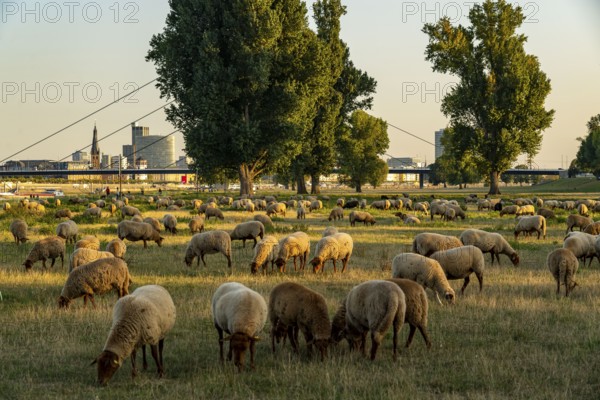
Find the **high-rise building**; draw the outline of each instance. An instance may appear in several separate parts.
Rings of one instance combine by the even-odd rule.
[[[76,162],[90,162],[90,154],[86,152],[82,151],[77,151],[72,154],[72,160]]]
[[[444,129],[440,129],[436,131],[434,135],[435,141],[434,140],[435,145],[435,157],[436,161],[440,156],[442,156],[444,152],[444,147],[441,140],[442,137],[444,132]]]
[[[139,126],[134,121],[131,125],[132,132],[131,133],[131,145],[123,145],[123,155],[127,158],[129,166],[133,168],[135,167],[135,161],[140,156],[136,153],[138,148],[137,143],[139,138],[148,137],[149,135],[149,127]]]
[[[104,169],[109,169],[110,167],[110,155],[106,154],[102,154],[101,159],[101,168]]]
[[[99,169],[100,167],[100,150],[98,145],[98,141],[96,124],[94,124],[92,144],[90,158],[90,167],[93,169]]]
[[[136,138],[136,159],[140,157],[147,161],[148,168],[165,168],[174,166],[176,161],[175,152],[175,141],[173,136],[167,136],[150,135],[146,136],[140,136]]]

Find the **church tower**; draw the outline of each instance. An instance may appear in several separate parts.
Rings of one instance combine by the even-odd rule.
[[[94,126],[93,134],[93,138],[91,150],[91,168],[94,169],[100,169],[100,150],[98,145],[98,141],[96,123]]]

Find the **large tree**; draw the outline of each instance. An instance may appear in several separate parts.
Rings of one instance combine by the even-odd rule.
[[[455,130],[451,127],[445,129],[441,138],[441,142],[444,148],[444,152],[436,161],[434,170],[438,175],[442,175],[446,179],[442,182],[454,185],[458,185],[461,189],[469,184],[477,183],[481,181],[482,177],[478,170],[476,161],[472,151],[463,149],[457,145],[460,141]]]
[[[258,175],[269,170],[282,169],[301,151],[301,143],[298,139],[311,127],[315,101],[323,92],[321,47],[315,33],[308,28],[306,4],[298,0],[170,0],[171,9],[163,32],[153,36],[147,58],[155,64],[158,75],[158,86],[162,97],[173,98],[177,101],[167,109],[167,119],[183,132],[187,154],[194,160],[194,166],[202,175],[210,177],[222,173],[228,175],[235,171],[240,179],[241,194],[252,194],[252,181]]]
[[[588,133],[586,137],[579,137],[580,145],[576,157],[570,169],[574,166],[578,167],[581,170],[592,173],[597,176],[600,176],[600,113],[590,119],[587,124]]]
[[[490,194],[499,194],[499,175],[514,163],[520,154],[536,155],[541,145],[542,131],[552,124],[554,110],[545,110],[544,102],[551,89],[550,81],[540,67],[537,57],[525,53],[524,44],[527,38],[515,32],[524,21],[522,9],[503,0],[495,1],[486,0],[483,4],[475,4],[469,12],[470,26],[453,26],[448,18],[443,18],[434,24],[425,24],[423,31],[430,37],[426,50],[426,59],[431,62],[433,71],[455,75],[460,80],[443,99],[441,110],[448,118],[459,139],[457,146],[465,151],[470,150],[482,174],[490,176]]]
[[[384,154],[390,144],[387,132],[387,124],[384,120],[372,116],[361,110],[356,110],[352,115],[344,133],[340,138],[339,142],[340,152],[339,156],[340,182],[345,183],[356,189],[356,192],[362,192],[362,185],[370,182],[374,187],[381,183],[387,173],[387,167],[385,162],[379,158]]]

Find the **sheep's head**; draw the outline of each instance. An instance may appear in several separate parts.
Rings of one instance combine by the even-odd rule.
[[[161,245],[164,239],[164,237],[160,236],[159,236],[157,241],[156,242],[159,247],[161,247]]]
[[[27,259],[22,265],[24,266],[26,271],[30,271],[33,266],[33,262],[31,260]]]
[[[65,296],[60,296],[58,300],[58,304],[59,308],[63,308],[68,309],[71,302],[71,300],[64,297]]]
[[[310,262],[310,263],[313,267],[313,273],[317,273],[322,267],[323,266],[323,262],[322,258],[318,257],[314,257]]]
[[[252,274],[256,274],[258,271],[259,266],[258,265],[256,262],[252,262],[251,264],[250,262],[250,271]]]
[[[280,257],[275,261],[275,265],[280,269],[285,265],[285,260],[282,258]]]
[[[450,304],[454,304],[455,302],[455,294],[453,290],[452,291],[448,291],[445,293],[445,297],[446,301]]]
[[[520,261],[519,257],[517,253],[515,253],[511,255],[510,259],[514,266],[516,266],[518,265]]]
[[[115,353],[105,350],[89,365],[97,364],[97,383],[102,386],[106,386],[114,374],[120,367],[122,364],[122,360]]]
[[[246,352],[253,342],[260,339],[257,337],[250,337],[243,333],[235,333],[223,339],[223,341],[230,341],[230,348],[233,353],[233,357],[234,365],[238,368],[238,372],[244,371],[245,357]]]
[[[330,342],[330,338],[325,338],[327,339],[315,339],[308,343],[306,344],[310,345],[314,345],[319,351],[321,356],[321,361],[324,361],[327,356],[327,349]]]

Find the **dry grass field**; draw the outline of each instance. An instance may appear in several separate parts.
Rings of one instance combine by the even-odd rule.
[[[117,298],[115,292],[96,298],[97,308],[87,307],[78,298],[68,311],[58,309],[57,300],[67,275],[68,261],[43,274],[39,263],[27,274],[21,265],[33,243],[16,246],[7,228],[15,216],[28,220],[31,241],[53,234],[57,222],[53,217],[55,207],[47,206],[45,215],[28,214],[14,205],[10,211],[0,213],[0,399],[318,399],[396,399],[401,398],[434,399],[596,399],[600,390],[600,270],[597,260],[589,267],[581,267],[575,278],[580,285],[569,298],[555,296],[555,283],[545,265],[547,253],[562,245],[567,212],[560,211],[556,220],[550,220],[545,241],[530,237],[513,241],[514,218],[469,207],[466,220],[449,223],[423,218],[423,223],[414,227],[405,226],[391,211],[373,211],[377,225],[350,227],[347,218],[332,225],[352,235],[355,245],[348,272],[334,274],[329,262],[322,274],[289,271],[284,274],[250,275],[251,242],[243,249],[240,241],[233,244],[233,271],[230,275],[222,255],[206,255],[208,267],[186,267],[182,259],[190,236],[187,224],[194,213],[188,209],[171,212],[178,218],[178,236],[167,235],[161,249],[151,242],[145,251],[141,242],[128,243],[126,258],[133,280],[132,290],[143,284],[161,284],[170,291],[177,308],[177,323],[165,341],[164,358],[166,377],[157,380],[153,360],[149,356],[149,369],[132,381],[128,359],[106,387],[95,386],[95,367],[88,365],[102,351],[111,323],[112,308]],[[397,362],[392,362],[391,335],[387,336],[374,362],[349,351],[345,341],[331,348],[326,362],[308,356],[303,338],[299,357],[288,345],[271,354],[268,321],[257,347],[256,370],[237,373],[231,363],[219,364],[217,334],[211,319],[210,300],[215,289],[225,281],[238,281],[260,292],[268,302],[270,288],[281,282],[294,280],[326,296],[331,317],[346,294],[356,283],[390,277],[391,260],[396,254],[408,251],[416,233],[432,231],[458,236],[462,230],[474,227],[502,233],[519,253],[522,263],[514,268],[506,256],[501,256],[502,265],[491,266],[487,255],[483,293],[479,293],[476,278],[453,306],[439,306],[430,292],[429,332],[434,346],[428,351],[418,332],[409,350],[403,348]],[[287,217],[274,219],[277,238],[300,229],[310,234],[312,250],[328,223],[327,216],[338,195],[334,194],[325,209],[308,214],[306,220],[296,221],[294,212],[288,212]],[[103,246],[116,235],[118,217],[105,214],[99,222],[75,215],[81,233],[99,236]],[[207,221],[207,229],[229,229],[252,216],[247,213],[225,209],[225,221]],[[145,216],[161,217],[165,212],[136,199],[132,203],[140,208]],[[403,346],[409,329],[406,324],[401,330]],[[68,206],[79,215],[86,206]],[[451,281],[458,292],[463,281]],[[458,193],[448,193],[446,198],[462,198]],[[174,196],[195,199],[195,193]],[[429,196],[415,191],[414,196],[425,199]]]

